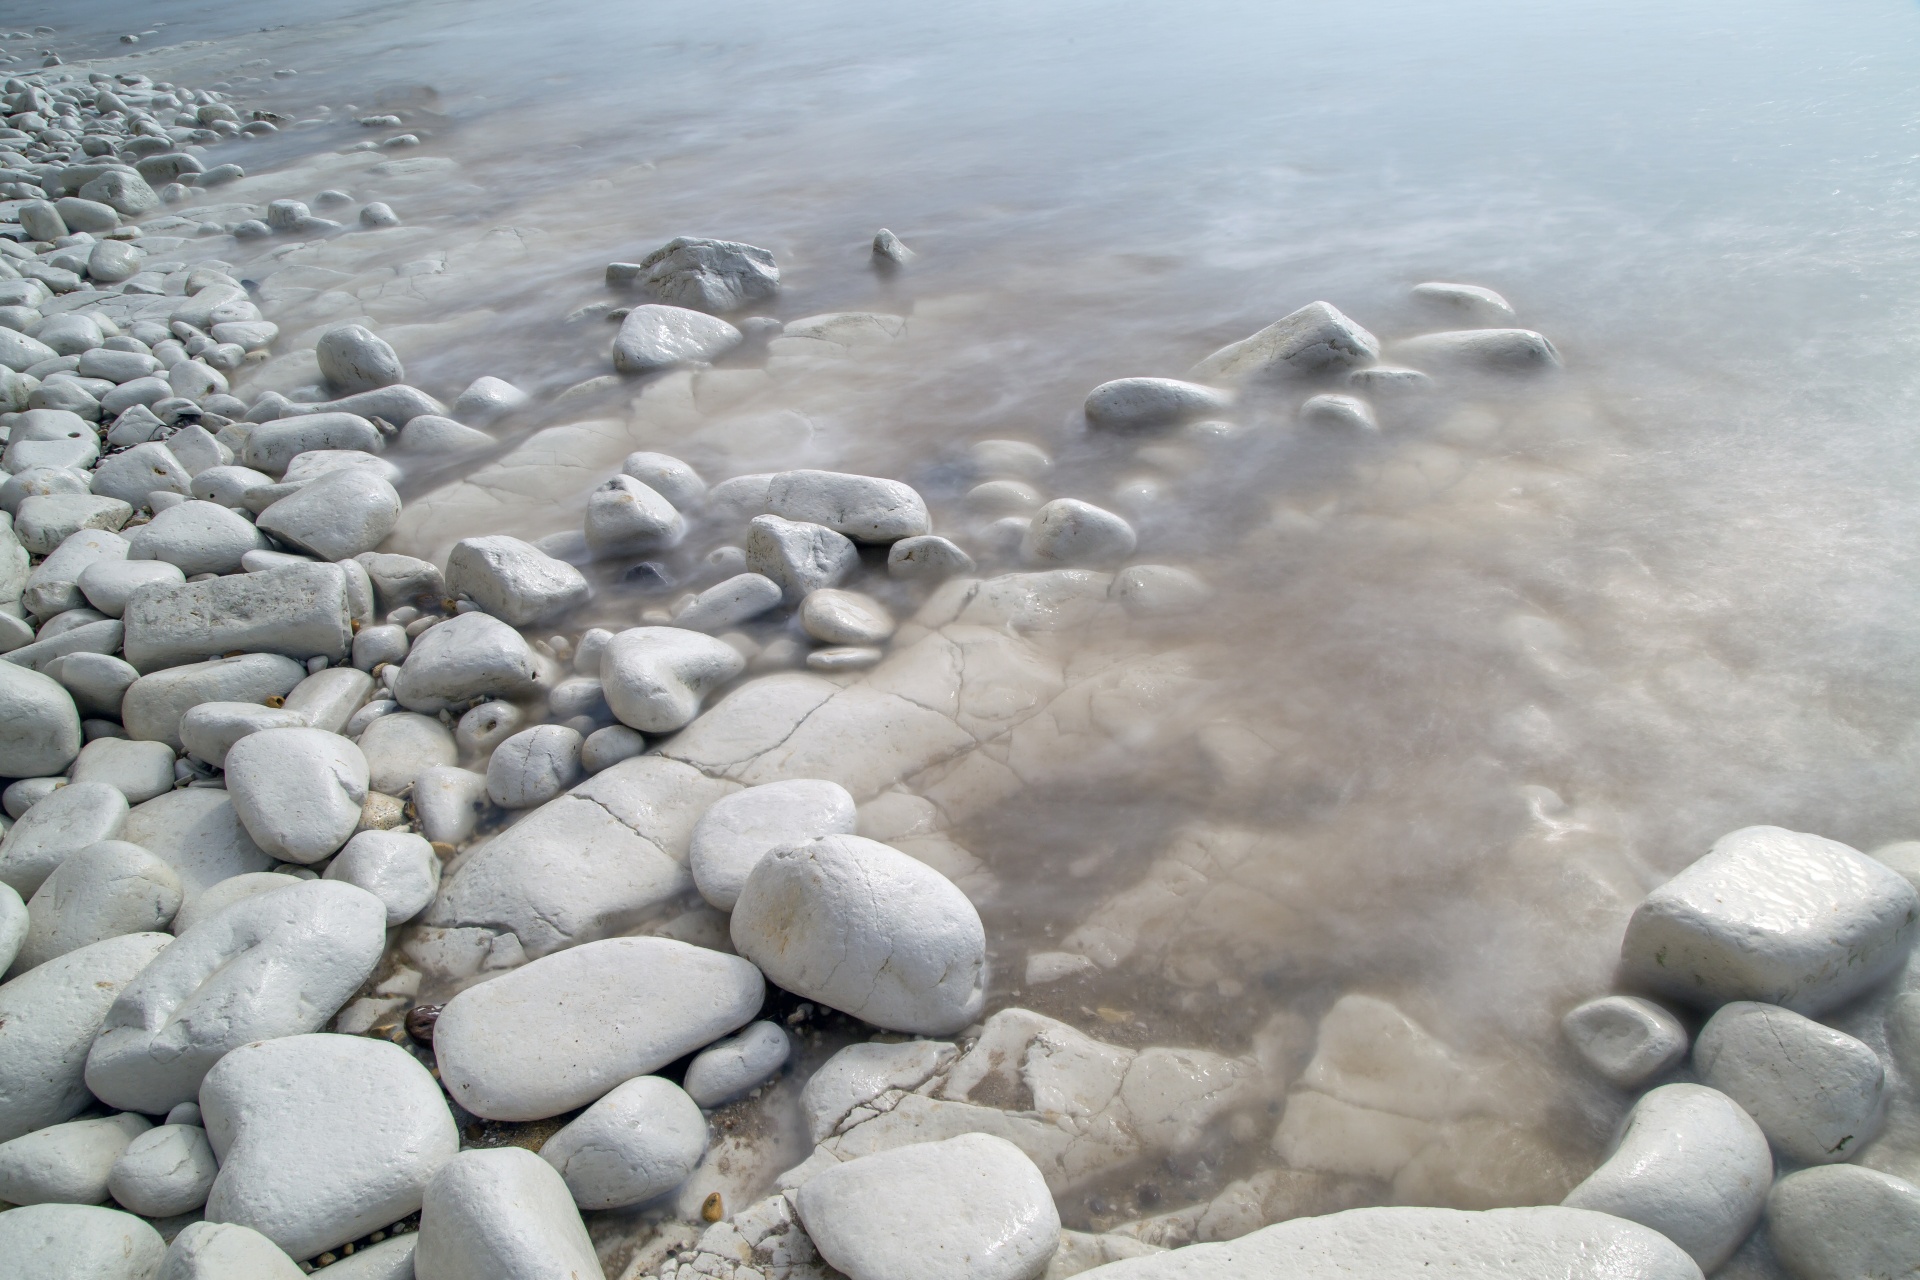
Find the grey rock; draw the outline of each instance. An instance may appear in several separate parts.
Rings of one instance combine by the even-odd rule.
[[[0,662],[0,776],[16,778],[50,775],[62,771],[76,757],[82,744],[79,717],[73,698],[61,684],[47,676],[13,664]]]
[[[623,474],[613,477],[594,490],[589,497],[585,520],[585,537],[588,548],[597,557],[619,557],[645,554],[677,546],[686,534],[686,521],[669,501],[643,483]]]
[[[228,576],[180,585],[153,584],[134,591],[124,609],[126,660],[145,673],[225,653],[276,654],[304,660],[317,656],[340,662],[351,654],[353,611],[346,572],[337,564],[315,563]]]
[[[170,580],[177,583],[186,576],[208,573],[229,574],[240,571],[242,558],[248,551],[266,549],[270,544],[255,525],[228,509],[211,502],[187,501],[164,510],[130,535],[127,564],[144,561],[159,561],[179,569],[181,577]],[[145,581],[169,581],[169,575],[155,574]],[[124,613],[126,595],[118,599]],[[126,581],[128,576],[122,568],[119,580]],[[86,582],[82,580],[81,589],[86,593]]]
[[[834,782],[815,779],[795,779],[750,787],[715,801],[694,827],[689,847],[689,863],[695,884],[706,901],[721,911],[732,911],[749,874],[764,857],[775,849],[803,845],[821,836],[853,834],[856,823],[856,807],[851,794]]]
[[[323,878],[354,884],[379,898],[386,905],[388,925],[396,925],[416,917],[432,901],[440,881],[440,863],[429,842],[417,834],[388,831],[363,831],[354,836],[330,862]]]
[[[530,809],[545,803],[578,782],[582,773],[580,759],[583,737],[569,726],[548,724],[524,730],[506,739],[494,750],[487,767],[487,791],[494,803],[507,810]]]
[[[181,881],[185,900],[172,928],[176,934],[185,930],[185,922],[197,899],[211,888],[243,874],[266,871],[276,861],[256,846],[241,824],[224,789],[186,788],[163,794],[130,810],[122,836],[172,864]]]
[[[1481,286],[1440,282],[1425,282],[1414,286],[1410,293],[1412,299],[1431,311],[1475,324],[1502,325],[1515,319],[1515,312],[1509,303],[1495,291]]]
[[[1165,378],[1137,377],[1108,381],[1095,388],[1087,397],[1083,409],[1090,425],[1108,430],[1141,431],[1174,426],[1194,419],[1213,416],[1232,406],[1232,395],[1208,386]]]
[[[581,765],[586,774],[595,774],[627,759],[640,755],[645,749],[645,740],[639,732],[624,725],[611,725],[596,730],[584,739],[581,750]]]
[[[491,376],[482,376],[475,379],[456,399],[452,407],[453,415],[460,420],[484,426],[532,404],[532,396],[506,380]]]
[[[771,579],[756,573],[742,573],[727,579],[697,594],[673,618],[674,627],[691,631],[710,632],[729,630],[778,606],[783,596],[781,587]]]
[[[1688,1049],[1688,1032],[1670,1012],[1649,1001],[1635,997],[1611,996],[1586,1002],[1570,1011],[1562,1020],[1562,1031],[1589,1065],[1611,1082],[1624,1088],[1635,1087],[1680,1063]]]
[[[271,475],[281,475],[298,454],[316,449],[344,449],[375,453],[384,451],[384,438],[371,421],[349,410],[314,413],[260,423],[250,432],[240,453],[240,460],[246,466]]]
[[[8,1258],[13,1280],[155,1280],[167,1247],[158,1232],[135,1215],[101,1207],[59,1204],[45,1204],[12,1210],[0,1216],[0,1257]]]
[[[1735,1001],[1722,1007],[1702,1028],[1694,1049],[1694,1061],[1702,1083],[1725,1093],[1750,1114],[1778,1151],[1800,1164],[1827,1164],[1850,1159],[1880,1129],[1886,1071],[1872,1048],[1853,1037],[1777,1006]]]
[[[103,529],[117,533],[132,515],[132,505],[116,499],[86,494],[56,494],[27,498],[21,503],[14,520],[15,533],[24,547],[34,555],[48,555],[70,535],[82,529]]]
[[[697,507],[707,494],[707,485],[688,464],[669,455],[651,452],[634,452],[622,461],[621,472],[645,485],[663,497],[677,509],[683,511]]]
[[[604,1280],[604,1275],[585,1227],[561,1176],[541,1157],[518,1147],[463,1151],[442,1165],[426,1190],[413,1264],[414,1280],[468,1280],[480,1276],[505,1280]]]
[[[1203,380],[1304,375],[1374,364],[1381,350],[1377,339],[1327,302],[1317,301],[1297,310],[1250,337],[1217,350],[1194,367],[1190,376]]]
[[[933,581],[973,572],[976,566],[972,557],[948,539],[935,535],[922,535],[899,540],[891,545],[888,556],[889,576],[908,581]]]
[[[374,586],[377,611],[383,615],[399,607],[428,605],[437,607],[447,594],[443,577],[438,567],[429,562],[409,556],[391,553],[366,552],[353,558],[365,568]]]
[[[309,726],[332,733],[342,733],[353,716],[372,696],[375,686],[370,676],[352,667],[333,666],[308,675],[287,696],[284,707],[303,716]]]
[[[435,766],[422,771],[415,782],[412,801],[419,818],[422,833],[431,841],[459,845],[472,837],[480,811],[487,803],[485,775],[449,766]]]
[[[750,245],[710,239],[679,237],[644,257],[640,264],[644,286],[656,296],[674,305],[722,314],[774,296],[778,292],[779,272],[770,252]]]
[[[389,534],[399,518],[402,502],[391,484],[367,468],[353,467],[330,472],[266,508],[257,519],[259,529],[297,549],[327,560],[347,559],[372,550]]]
[[[124,828],[129,806],[119,790],[96,782],[64,786],[37,803],[9,829],[0,841],[0,879],[29,900],[53,871],[64,859],[99,841],[119,838]]]
[[[299,1266],[268,1238],[245,1226],[201,1220],[189,1223],[172,1240],[156,1280],[279,1280],[293,1280],[304,1275]]]
[[[390,345],[361,325],[348,324],[330,328],[321,335],[315,349],[322,376],[338,395],[349,395],[401,383],[405,380],[404,368]]]
[[[764,510],[789,520],[823,525],[858,542],[883,544],[931,532],[931,523],[923,498],[908,485],[888,479],[816,470],[799,470],[775,474],[768,479]]]
[[[203,1128],[198,1125],[167,1123],[136,1135],[110,1168],[106,1186],[116,1202],[137,1213],[156,1218],[176,1216],[201,1208],[219,1169]]]
[[[250,702],[202,702],[190,708],[180,717],[178,735],[186,751],[201,760],[218,768],[223,767],[228,750],[242,738],[267,728],[311,727],[302,713]]]
[[[1133,526],[1116,514],[1076,499],[1054,499],[1036,512],[1020,546],[1024,562],[1040,567],[1111,564],[1131,556],[1138,542]]]
[[[435,717],[408,712],[399,712],[380,717],[363,731],[358,744],[368,763],[370,785],[373,790],[392,795],[403,794],[426,769],[454,764],[458,758],[458,749],[453,734]]]
[[[547,555],[525,541],[504,534],[463,539],[450,552],[446,573],[446,588],[452,596],[469,598],[489,613],[515,627],[544,621],[585,602],[592,594],[585,580],[575,567]]]
[[[243,873],[220,881],[205,889],[183,907],[171,926],[171,932],[178,937],[237,903],[256,896],[303,882],[298,876],[276,872],[257,871]]]
[[[540,673],[532,650],[514,628],[486,613],[468,613],[432,627],[416,639],[391,686],[398,701],[410,710],[432,713],[491,697],[517,697],[531,694],[539,685]]]
[[[744,1096],[775,1077],[791,1056],[792,1042],[786,1031],[775,1022],[759,1021],[701,1051],[688,1066],[683,1083],[688,1097],[702,1108],[714,1109]]]
[[[1393,349],[1395,356],[1414,366],[1438,369],[1466,369],[1484,372],[1517,374],[1536,373],[1559,367],[1562,361],[1554,345],[1540,333],[1523,329],[1473,329],[1421,335],[1398,342]]]
[[[148,506],[147,495],[156,491],[191,494],[192,478],[163,443],[150,441],[108,458],[95,470],[91,484],[93,494],[120,499],[137,508]]]
[[[895,625],[893,619],[877,601],[860,593],[830,589],[822,589],[809,593],[802,603],[798,617],[805,632],[815,640],[831,645],[877,645],[892,636]]]
[[[67,539],[28,575],[20,600],[29,613],[44,618],[86,604],[77,583],[80,574],[95,561],[125,559],[129,543],[117,534],[101,530],[82,530]]]
[[[0,1145],[0,1199],[20,1206],[46,1203],[97,1204],[106,1198],[110,1171],[131,1140],[151,1127],[148,1121],[139,1115],[123,1114],[108,1118],[71,1121],[17,1137]]]
[[[163,743],[112,737],[95,738],[84,747],[70,769],[70,781],[77,783],[103,783],[120,791],[133,806],[173,790],[175,753]]]
[[[764,576],[780,586],[783,600],[794,604],[813,591],[838,585],[859,568],[859,553],[851,539],[823,525],[789,520],[766,514],[752,519],[745,544],[746,564],[750,572]]]
[[[1849,1165],[1834,1165],[1791,1173],[1774,1184],[1767,1201],[1768,1235],[1775,1253],[1797,1280],[1860,1280],[1864,1277],[1893,1277],[1910,1275],[1920,1263],[1920,1187],[1885,1173]]]
[[[124,934],[165,931],[183,901],[178,875],[169,864],[138,846],[123,840],[103,840],[66,857],[47,877],[28,903],[31,926],[14,966],[20,972],[95,943]]]
[[[186,574],[180,567],[169,562],[148,557],[134,558],[130,543],[128,560],[103,559],[92,562],[78,577],[77,584],[87,603],[107,617],[120,618],[127,602],[134,590],[153,582],[176,584],[184,582]]]

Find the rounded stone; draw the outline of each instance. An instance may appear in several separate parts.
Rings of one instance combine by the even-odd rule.
[[[816,640],[829,645],[873,645],[881,643],[892,635],[895,625],[893,619],[877,601],[861,593],[832,589],[821,589],[809,593],[802,602],[799,615],[803,629]]]
[[[385,540],[399,519],[402,502],[391,484],[371,468],[355,466],[330,471],[267,507],[258,518],[258,528],[286,545],[325,560],[344,560],[372,550]]]
[[[1767,1201],[1768,1234],[1774,1253],[1797,1280],[1849,1280],[1910,1276],[1920,1269],[1920,1187],[1885,1173],[1849,1165],[1832,1165],[1791,1173],[1774,1184]]]
[[[1781,1153],[1802,1164],[1829,1164],[1849,1159],[1871,1140],[1881,1127],[1885,1071],[1877,1054],[1862,1041],[1778,1006],[1735,1001],[1722,1007],[1702,1028],[1694,1048],[1694,1062],[1702,1083],[1721,1091],[1742,1106]]]
[[[309,1258],[406,1217],[420,1207],[429,1179],[459,1151],[459,1130],[432,1075],[413,1055],[391,1043],[359,1036],[308,1033],[237,1046],[209,1072],[199,1094],[207,1135],[221,1166],[204,1210],[209,1221],[237,1223],[262,1233],[293,1258]]]
[[[851,539],[822,525],[788,520],[764,514],[751,520],[744,548],[746,568],[780,585],[783,599],[795,603],[814,590],[835,586],[859,568],[859,551]]]
[[[203,921],[210,919],[228,907],[249,898],[303,882],[302,878],[281,872],[254,871],[240,873],[218,881],[202,891],[183,907],[172,922],[171,931],[176,936],[184,934]]]
[[[105,1118],[69,1121],[23,1135],[0,1145],[0,1201],[21,1205],[48,1203],[96,1204],[106,1199],[110,1171],[133,1138],[149,1130],[151,1124],[142,1116],[126,1113]]]
[[[368,760],[353,742],[336,734],[309,728],[265,729],[241,739],[228,751],[225,765],[227,789],[239,818],[258,847],[287,861],[304,864],[316,862],[335,852],[355,832],[369,788]]]
[[[939,872],[884,844],[853,835],[834,835],[770,853],[755,866],[741,890],[729,925],[733,944],[778,986],[886,1029],[928,1035],[952,1034],[977,1019],[985,1000],[986,944],[980,916],[965,895]]]
[[[367,762],[371,789],[389,795],[399,795],[429,768],[454,764],[459,756],[455,737],[438,718],[413,712],[396,712],[379,717],[363,730],[358,740],[358,746]]]
[[[645,749],[645,739],[639,732],[624,725],[611,725],[596,730],[584,739],[581,750],[581,766],[587,774],[597,773],[622,761],[640,755]]]
[[[79,715],[71,696],[57,681],[13,662],[0,663],[0,776],[15,778],[44,776],[59,773],[76,757],[82,744]]]
[[[803,1184],[794,1200],[803,1224],[821,1257],[852,1280],[894,1280],[907,1274],[931,1280],[1033,1280],[1044,1271],[1060,1240],[1060,1218],[1040,1169],[1017,1147],[1001,1137],[971,1133],[937,1142],[924,1142],[850,1160],[818,1173]]]
[[[890,576],[898,579],[931,581],[972,572],[976,567],[973,558],[950,540],[936,535],[921,535],[896,541],[889,549],[888,568]]]
[[[118,838],[123,832],[129,810],[125,797],[118,789],[101,783],[75,783],[62,787],[41,799],[7,831],[0,843],[0,879],[29,899],[59,864],[69,856],[100,841]]]
[[[486,774],[488,795],[499,807],[510,810],[531,809],[549,801],[580,780],[583,773],[581,758],[583,739],[577,731],[564,725],[540,725],[514,734],[496,747],[489,760]]]
[[[139,846],[120,840],[105,840],[66,857],[53,871],[28,902],[31,925],[14,967],[23,971],[97,942],[122,935],[165,930],[182,902],[182,885],[173,867]]]
[[[1327,429],[1377,432],[1380,428],[1371,408],[1363,399],[1349,395],[1328,393],[1311,397],[1301,405],[1300,420],[1304,426]]]
[[[629,454],[621,463],[621,472],[638,481],[664,498],[677,509],[683,511],[698,505],[707,493],[707,485],[690,465],[669,455],[645,451]]]
[[[619,721],[644,733],[666,733],[682,727],[694,719],[707,692],[742,672],[746,663],[737,650],[718,639],[676,627],[640,627],[622,631],[608,641],[599,668],[607,703]]]
[[[488,613],[517,628],[551,618],[586,601],[592,593],[582,574],[571,565],[548,555],[523,540],[502,534],[460,540],[450,552],[445,575],[446,589],[451,595],[470,599]]]
[[[643,483],[623,474],[607,480],[590,494],[585,519],[585,543],[597,558],[640,555],[677,546],[686,534],[686,521],[667,499]]]
[[[236,1224],[201,1221],[188,1223],[171,1242],[157,1280],[269,1280],[301,1280],[305,1273],[285,1252],[260,1233]]]
[[[1615,1085],[1631,1089],[1677,1065],[1686,1056],[1689,1040],[1684,1026],[1669,1012],[1650,1001],[1635,997],[1611,996],[1586,1002],[1565,1014],[1561,1023],[1563,1033],[1589,1066]]]
[[[574,1280],[598,1280],[603,1274],[587,1230],[560,1174],[533,1152],[512,1146],[464,1151],[443,1164],[426,1189],[412,1267],[414,1280]]]
[[[773,849],[802,845],[821,836],[854,834],[857,810],[852,795],[836,783],[827,780],[797,779],[746,788],[715,801],[695,825],[689,847],[689,862],[695,884],[706,901],[721,911],[732,911],[750,872]]]
[[[298,1035],[323,1027],[369,977],[386,947],[386,907],[378,898],[350,884],[314,879],[244,899],[195,924],[119,995],[87,1057],[86,1082],[95,1095],[113,1105],[157,1115],[196,1095],[207,1072],[231,1050],[250,1041]]]
[[[742,1026],[759,1011],[765,988],[759,971],[744,959],[662,938],[615,938],[567,948],[458,993],[443,1009],[433,1035],[442,1078],[455,1100],[472,1113],[501,1121],[545,1118],[594,1101],[622,1081],[653,1071]]]
[[[1101,565],[1123,560],[1132,554],[1138,541],[1132,526],[1120,516],[1088,503],[1073,499],[1056,499],[1043,506],[1034,516],[1023,537],[1020,551],[1025,562],[1038,566]]]
[[[386,905],[388,925],[397,925],[415,917],[430,904],[439,885],[441,865],[429,841],[417,834],[387,831],[363,831],[353,837],[330,862],[323,878],[355,885],[378,897]]]
[[[1189,420],[1216,415],[1232,405],[1232,395],[1214,388],[1167,378],[1139,377],[1109,381],[1092,390],[1083,407],[1090,425],[1111,430],[1146,430],[1174,426]]]
[[[772,1079],[788,1061],[792,1048],[791,1038],[777,1022],[759,1021],[701,1051],[688,1066],[684,1079],[686,1094],[702,1108],[713,1109],[734,1101]]]
[[[203,1206],[219,1168],[202,1126],[168,1123],[135,1136],[112,1166],[106,1186],[117,1203],[146,1217],[168,1217],[190,1212]]]
[[[155,1280],[167,1248],[159,1233],[135,1215],[101,1207],[61,1204],[26,1206],[0,1214],[0,1258],[7,1259],[12,1280]]]
[[[1740,1106],[1724,1094],[1704,1086],[1680,1083],[1661,1086],[1642,1096],[1629,1115],[1625,1131],[1610,1158],[1562,1201],[1565,1206],[1610,1214],[1653,1228],[1681,1247],[1709,1274],[1741,1245],[1758,1221],[1772,1180],[1773,1164],[1765,1134]]]
[[[681,307],[647,303],[632,309],[624,319],[613,343],[613,361],[617,372],[639,375],[684,364],[710,362],[741,344],[745,336],[731,324],[711,315]]]
[[[391,346],[363,326],[350,324],[333,327],[322,334],[314,350],[322,375],[333,390],[343,396],[387,386],[404,381],[404,368]]]
[[[640,1076],[616,1087],[546,1141],[538,1154],[559,1172],[576,1204],[585,1211],[618,1208],[648,1200],[680,1185],[691,1175],[709,1145],[707,1124],[699,1106],[680,1087],[658,1076]]]
[[[69,776],[73,783],[101,783],[118,789],[131,804],[138,804],[174,790],[175,753],[167,744],[109,737],[95,739],[87,744],[71,766]]]
[[[30,924],[30,917],[26,906],[17,891],[10,886],[0,884],[0,974],[10,967],[25,941]]]

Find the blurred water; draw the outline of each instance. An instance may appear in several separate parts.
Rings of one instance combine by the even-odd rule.
[[[1129,1011],[1099,1031],[1137,1043],[1212,1043],[1237,1052],[1276,1010],[1315,1016],[1344,990],[1385,993],[1462,1049],[1544,1064],[1530,1103],[1567,1159],[1590,1162],[1622,1100],[1583,1083],[1556,1045],[1554,1018],[1607,984],[1621,925],[1636,896],[1735,826],[1773,822],[1870,847],[1917,833],[1915,395],[1917,11],[1884,0],[1576,6],[1519,3],[1064,3],[600,5],[453,0],[361,7],[325,3],[179,6],[147,41],[192,84],[258,56],[298,77],[236,81],[247,101],[299,117],[326,103],[340,122],[290,130],[249,154],[290,164],[362,139],[345,105],[404,104],[432,154],[459,158],[462,182],[412,190],[407,219],[472,237],[499,224],[539,229],[528,251],[447,283],[433,319],[460,319],[462,341],[402,348],[423,386],[497,372],[549,393],[605,371],[606,330],[561,319],[597,292],[600,268],[683,233],[742,239],[774,249],[783,271],[782,319],[843,308],[911,311],[913,343],[790,399],[816,422],[812,459],[916,480],[956,528],[964,444],[1007,434],[1039,441],[1062,459],[1048,492],[1107,502],[1120,482],[1157,475],[1167,497],[1141,515],[1142,559],[1193,566],[1221,589],[1207,611],[1127,640],[1188,664],[1158,692],[1178,726],[965,823],[957,834],[1006,887],[989,908],[1001,993],[1080,1023],[1094,1006]],[[1383,436],[1356,442],[1294,428],[1295,393],[1251,400],[1236,441],[1139,456],[1140,441],[1087,437],[1075,413],[1088,388],[1113,376],[1170,374],[1311,299],[1327,298],[1386,338],[1427,328],[1405,295],[1423,278],[1496,287],[1566,355],[1567,374],[1535,385],[1454,384],[1424,401],[1382,404]],[[1055,946],[1127,892],[1184,833],[1233,830],[1263,842],[1216,902],[1099,979],[1021,991],[1020,956]],[[72,0],[61,39],[102,50],[147,7]],[[885,224],[924,255],[893,287],[866,272],[866,242]],[[531,504],[502,522],[540,533],[578,523],[578,511]],[[785,464],[740,450],[705,459],[735,473]]]

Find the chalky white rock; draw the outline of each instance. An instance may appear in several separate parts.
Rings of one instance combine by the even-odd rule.
[[[180,729],[188,712],[204,703],[248,703],[264,709],[268,698],[285,698],[307,676],[304,665],[277,654],[256,653],[179,666],[138,677],[126,690],[121,707],[125,727],[135,739],[162,742],[177,749],[187,749]]]
[[[1217,350],[1194,367],[1189,376],[1203,380],[1304,375],[1374,364],[1380,353],[1379,340],[1330,304],[1319,300],[1297,310],[1250,337]]]
[[[0,776],[17,778],[58,774],[76,757],[82,745],[79,715],[72,697],[58,682],[45,675],[11,663],[0,663]]]
[[[774,849],[802,845],[825,835],[853,835],[857,817],[854,799],[841,785],[825,780],[797,779],[747,788],[713,802],[695,826],[688,851],[694,881],[702,896],[718,910],[732,911],[748,876],[759,861]]]
[[[127,800],[119,790],[98,782],[66,785],[40,801],[0,839],[0,879],[29,899],[59,864],[69,856],[100,841],[114,839],[122,835],[128,812]]]
[[[366,758],[352,741],[323,730],[308,728],[265,729],[242,738],[229,749],[225,763],[227,788],[237,815],[258,847],[289,862],[314,863],[334,853],[355,832],[368,791],[369,771]]]
[[[434,713],[485,698],[526,696],[538,687],[540,675],[533,651],[514,628],[487,613],[472,612],[431,627],[415,640],[392,685],[395,698],[411,711]]]
[[[825,588],[810,592],[802,602],[798,617],[808,635],[825,645],[877,645],[891,636],[895,628],[894,620],[877,601],[861,593]]]
[[[1610,996],[1588,1001],[1568,1012],[1561,1021],[1563,1033],[1588,1064],[1610,1082],[1623,1088],[1633,1088],[1677,1065],[1685,1057],[1689,1042],[1685,1027],[1670,1013],[1653,1002],[1636,997]]]
[[[884,544],[931,532],[931,521],[923,498],[905,483],[882,478],[816,470],[795,470],[768,477],[764,511],[792,521],[822,525],[860,543]]]
[[[714,1109],[739,1098],[771,1080],[787,1062],[792,1052],[791,1038],[777,1022],[759,1021],[701,1051],[688,1066],[683,1086],[688,1097],[703,1108]]]
[[[396,925],[416,917],[432,900],[439,884],[441,867],[429,841],[419,835],[402,832],[368,830],[355,835],[329,863],[323,879],[344,881],[366,890],[385,903],[388,925]]]
[[[101,783],[118,789],[133,806],[173,790],[175,753],[164,743],[116,738],[97,738],[84,747],[69,769],[69,779],[75,783]]]
[[[608,705],[620,722],[645,733],[666,733],[687,725],[698,713],[706,693],[742,672],[746,662],[735,649],[720,640],[676,627],[639,627],[620,632],[607,643],[599,670]]]
[[[321,335],[314,349],[321,373],[336,394],[346,395],[392,385],[405,380],[404,368],[391,346],[363,326],[349,324],[331,328]]]
[[[887,1029],[927,1035],[952,1034],[974,1021],[983,1006],[986,972],[985,935],[977,912],[961,891],[937,871],[884,844],[857,836],[837,835],[769,853],[754,867],[741,889],[729,924],[733,945],[781,987]]]
[[[1425,334],[1395,343],[1392,354],[1414,366],[1441,370],[1460,369],[1509,374],[1535,373],[1559,367],[1562,359],[1552,343],[1536,331],[1514,328],[1485,328]]]
[[[219,1169],[204,1129],[198,1125],[167,1123],[140,1133],[131,1140],[109,1170],[106,1187],[116,1202],[132,1211],[151,1218],[169,1217],[190,1212],[203,1206]]]
[[[400,712],[379,717],[362,732],[357,744],[368,764],[370,789],[389,795],[402,794],[426,769],[454,764],[458,757],[458,748],[453,734],[437,718],[412,712]]]
[[[559,1172],[576,1204],[583,1210],[611,1209],[644,1202],[679,1186],[694,1170],[708,1147],[708,1126],[699,1106],[680,1087],[658,1076],[642,1075],[616,1087],[546,1141],[538,1154]]]
[[[1855,1280],[1859,1277],[1910,1275],[1920,1255],[1920,1186],[1882,1172],[1844,1164],[1807,1169],[1785,1176],[1774,1184],[1767,1201],[1768,1236],[1775,1254],[1798,1280]]]
[[[1703,1027],[1694,1048],[1694,1063],[1702,1083],[1721,1091],[1742,1106],[1782,1154],[1801,1164],[1829,1164],[1849,1159],[1874,1137],[1881,1125],[1885,1074],[1884,1066],[1872,1048],[1853,1037],[1778,1006],[1737,1001],[1723,1006]]]
[[[115,1001],[88,1056],[85,1081],[94,1094],[111,1104],[156,1115],[195,1096],[207,1071],[229,1051],[247,1042],[314,1032],[345,1004],[376,966],[386,943],[386,904],[360,888],[335,881],[311,880],[241,900],[185,931],[166,953],[166,963],[150,965]]]
[[[577,568],[545,554],[525,541],[504,534],[464,539],[453,547],[446,569],[446,588],[450,594],[471,599],[487,612],[517,628],[551,618],[586,601],[592,592]]]
[[[257,528],[289,546],[326,560],[344,560],[369,551],[383,542],[398,521],[402,502],[389,481],[365,467],[351,467],[332,471],[267,507],[258,517]]]
[[[26,1206],[0,1214],[0,1256],[8,1260],[12,1280],[74,1280],[75,1276],[101,1280],[155,1280],[167,1248],[159,1233],[135,1215],[101,1207],[63,1204]]]
[[[694,237],[678,237],[640,260],[640,280],[650,292],[668,302],[719,315],[774,296],[779,288],[779,272],[772,255],[767,250],[741,243]]]
[[[496,747],[487,764],[487,793],[496,805],[511,810],[534,808],[558,796],[582,777],[581,755],[582,735],[566,725],[539,725],[513,735]]]
[[[1021,555],[1027,563],[1039,566],[1111,564],[1132,555],[1138,539],[1131,525],[1121,517],[1089,503],[1073,499],[1056,499],[1043,506],[1034,516],[1022,540]]]
[[[155,1280],[284,1280],[295,1280],[305,1274],[287,1254],[263,1235],[242,1225],[204,1221],[190,1223],[173,1238]]]
[[[122,935],[166,930],[182,903],[180,878],[169,864],[137,845],[120,840],[104,840],[65,857],[35,892],[28,904],[31,924],[14,966],[21,972],[91,944]]]
[[[468,1110],[491,1119],[534,1119],[556,1114],[600,1098],[620,1082],[652,1071],[742,1026],[758,1012],[765,988],[759,971],[744,959],[662,938],[617,938],[571,947],[458,993],[443,1009],[433,1035],[442,1077],[452,1097]]]
[[[465,1151],[445,1162],[426,1189],[412,1267],[415,1280],[470,1280],[478,1276],[512,1280],[605,1280],[595,1250],[564,1181],[551,1165],[533,1153],[517,1147]]]
[[[1083,407],[1088,422],[1095,427],[1120,431],[1141,431],[1174,426],[1186,421],[1217,415],[1232,406],[1232,395],[1214,388],[1167,378],[1135,377],[1106,382],[1095,388],[1087,397]]]
[[[622,322],[613,344],[614,367],[622,373],[641,374],[689,363],[710,362],[740,344],[745,337],[737,328],[713,315],[679,306],[651,304],[633,308]]]
[[[686,521],[667,499],[643,483],[623,474],[609,479],[590,494],[584,521],[587,546],[596,556],[609,557],[640,555],[677,546],[686,534]]]

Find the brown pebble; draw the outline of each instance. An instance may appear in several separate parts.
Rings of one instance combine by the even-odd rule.
[[[442,1005],[432,1004],[422,1004],[411,1007],[406,1017],[405,1024],[408,1034],[416,1041],[427,1046],[432,1046],[434,1028],[442,1009]]]
[[[716,1191],[709,1194],[703,1202],[700,1211],[702,1220],[709,1223],[714,1223],[720,1221],[724,1214],[723,1199],[720,1192]]]
[[[280,708],[285,706],[285,697],[282,695],[271,695],[265,699],[265,705],[271,708]]]

